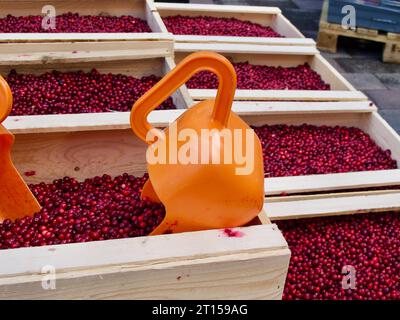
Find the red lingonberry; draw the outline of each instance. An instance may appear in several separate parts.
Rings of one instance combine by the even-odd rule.
[[[47,28],[43,28],[42,25],[43,16],[38,15],[20,16],[7,15],[6,17],[0,18],[0,33],[115,33],[119,32],[134,33],[152,32],[146,21],[132,16],[113,16],[99,15],[95,16],[91,15],[80,15],[77,13],[68,12],[68,13],[57,15],[56,20],[55,29]]]
[[[28,115],[61,114],[88,113],[119,111],[130,111],[135,101],[158,82],[160,78],[153,75],[149,76],[145,76],[140,79],[130,76],[119,74],[103,74],[94,69],[90,72],[86,73],[81,71],[77,72],[61,72],[55,71],[39,75],[29,74],[21,74],[12,69],[6,79],[10,85],[14,98],[13,107],[11,115]],[[158,109],[176,109],[171,97],[160,105]]]
[[[308,63],[294,67],[278,67],[262,65],[254,65],[247,62],[241,62],[237,63],[233,63],[237,76],[237,89],[257,90],[330,90],[330,85],[325,83],[317,72],[311,69]],[[218,86],[218,79],[216,75],[207,71],[201,71],[192,77],[187,83],[188,88],[193,89],[216,89]]]
[[[354,127],[328,126],[316,126],[304,124],[299,126],[277,125],[266,125],[254,129],[260,139],[263,149],[265,177],[274,177],[291,176],[364,171],[394,169],[398,168],[396,160],[392,159],[390,150],[383,150],[372,140],[370,136],[359,129]]]
[[[279,33],[275,32],[271,27],[262,25],[248,21],[241,20],[234,18],[225,18],[205,16],[190,17],[186,16],[177,15],[173,16],[164,17],[163,20],[169,32],[178,35],[204,35],[227,36],[252,37],[282,37]]]
[[[148,175],[138,178],[125,174],[112,178],[109,174],[79,182],[75,179],[67,177],[56,180],[51,184],[41,183],[29,187],[42,206],[42,210],[32,217],[28,216],[14,221],[4,220],[0,225],[0,249],[61,244],[142,236],[148,235],[154,228],[160,224],[165,215],[164,207],[160,204],[153,203],[140,199],[140,193]]]
[[[400,211],[391,213],[378,213],[362,215],[290,220],[277,222],[285,237],[291,250],[291,260],[284,290],[283,299],[291,300],[296,299],[327,299],[332,300],[369,299],[400,299]]]

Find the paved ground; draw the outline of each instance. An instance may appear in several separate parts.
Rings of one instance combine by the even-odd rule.
[[[328,53],[323,53],[330,63],[350,81],[355,87],[364,92],[377,104],[383,117],[400,133],[400,64],[391,64],[383,63],[381,59],[382,53],[382,45],[372,42],[366,42],[344,39],[339,39],[338,52],[334,54]],[[280,7],[286,17],[291,20],[296,27],[308,37],[316,39],[318,31],[320,14],[323,0],[191,0],[191,2],[198,3],[237,4],[274,6]]]

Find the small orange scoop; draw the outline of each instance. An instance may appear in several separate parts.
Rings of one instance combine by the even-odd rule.
[[[237,227],[246,224],[258,215],[262,208],[264,197],[264,182],[263,161],[261,144],[255,133],[247,124],[231,111],[236,85],[236,73],[231,63],[223,56],[210,52],[198,52],[189,56],[135,103],[131,112],[131,126],[135,134],[149,145],[147,156],[149,179],[142,190],[142,197],[165,205],[166,216],[162,222],[151,234],[159,234],[219,228]],[[147,116],[169,96],[195,73],[202,70],[213,71],[219,77],[219,86],[216,99],[201,102],[189,109],[173,123],[163,131],[153,128],[147,120]],[[245,151],[251,164],[249,172],[239,174],[238,169],[243,168],[243,164],[238,161],[233,161],[238,154]],[[229,135],[234,143],[228,143]],[[161,159],[165,154],[165,162]]]
[[[39,204],[12,163],[10,152],[14,141],[14,136],[4,128],[1,124],[7,117],[11,111],[12,105],[12,94],[10,88],[5,80],[0,75],[0,222],[7,218],[13,220],[17,218],[21,218],[28,215],[32,215],[40,210],[41,208]]]

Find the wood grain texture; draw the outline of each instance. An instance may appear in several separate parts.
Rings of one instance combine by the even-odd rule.
[[[116,129],[130,129],[129,112],[109,112],[107,113],[85,114],[74,114],[62,115],[62,122],[59,115],[23,116],[12,116],[7,118],[4,123],[8,130],[15,134],[20,134],[54,132],[97,131]],[[371,106],[369,101],[351,102],[297,102],[275,101],[262,102],[252,101],[234,101],[232,108],[234,112],[243,117],[251,119],[258,115],[262,119],[267,116],[276,115],[286,115],[323,114],[370,113],[376,110],[376,105]],[[151,112],[148,119],[152,126],[163,127],[177,119],[184,112],[184,108],[177,110],[158,110]],[[178,100],[175,102],[180,105]]]
[[[283,177],[265,178],[265,188],[266,196],[285,194],[310,193],[319,193],[319,192],[347,190],[391,186],[400,186],[400,169],[396,169],[392,170],[369,171],[359,172],[339,173],[318,175]]]
[[[309,196],[305,199],[292,199],[283,197],[270,202],[267,199],[264,205],[264,210],[272,221],[277,220],[306,218],[330,216],[367,213],[372,212],[386,212],[400,209],[400,193],[398,189],[397,191],[389,191],[376,193],[362,192],[347,195],[342,193],[328,196],[316,196],[314,200],[312,196]]]
[[[223,37],[223,43],[236,44],[253,44],[265,46],[270,46],[274,47],[279,45],[287,47],[292,46],[315,46],[315,41],[310,38],[274,38],[252,37]],[[197,43],[201,43],[212,44],[221,42],[221,36],[213,36],[191,35],[172,35],[175,41],[177,46],[181,44],[190,43],[190,44]]]
[[[34,171],[35,175],[23,178],[29,183],[50,182],[60,177],[69,176],[82,180],[106,173],[115,176],[125,172],[137,176],[141,176],[147,171],[145,156],[147,145],[137,138],[129,128],[125,130],[117,130],[73,132],[45,133],[18,135],[12,151],[13,161],[20,173]]]
[[[290,255],[286,242],[276,226],[270,224],[240,228],[244,238],[226,237],[222,230],[214,230],[168,235],[55,246],[9,250],[0,255],[0,297],[8,299],[20,298],[37,299],[55,298],[60,299],[209,299],[280,299],[285,281]],[[43,266],[52,265],[56,269],[57,290],[43,290],[41,286]]]
[[[21,65],[67,63],[81,63],[97,61],[117,61],[146,59],[171,56],[173,51],[173,44],[168,40],[163,41],[143,41],[131,42],[127,41],[99,42],[78,42],[56,43],[31,43],[27,44],[21,43],[12,43],[0,44],[0,65]]]
[[[321,91],[313,90],[248,90],[238,89],[235,94],[235,100],[238,101],[365,101],[368,99],[366,95],[360,91],[347,91],[335,90],[327,91],[319,90]],[[216,89],[189,89],[189,93],[192,99],[197,100],[202,100],[209,99],[216,96]]]
[[[232,111],[241,115],[250,114],[258,114],[262,117],[265,113],[272,114],[297,114],[301,115],[309,113],[370,113],[377,110],[377,107],[369,101],[358,101],[326,102],[322,101],[318,102],[314,101],[290,101],[292,102],[284,101],[233,101]]]
[[[391,150],[391,154],[393,158],[397,160],[398,165],[400,168],[400,137],[398,133],[379,115],[376,111],[369,116],[364,115],[360,116],[365,119],[361,124],[361,129],[372,137],[376,143],[384,149]]]
[[[109,42],[114,43],[120,41],[138,42],[145,41],[173,41],[173,35],[166,33],[0,33],[0,44],[15,43],[22,43],[26,44],[35,43],[56,43],[63,42],[61,43],[78,42],[88,42],[88,41],[96,43],[101,42]]]
[[[73,114],[61,115],[51,115],[29,116],[14,116],[8,117],[3,124],[14,134],[48,133],[52,133],[57,132],[61,133],[70,132],[95,131],[130,129],[130,112],[109,112],[105,113]],[[150,113],[148,119],[151,124],[156,127],[164,127],[175,120],[186,110],[182,109],[175,110],[156,110]]]
[[[245,46],[241,43],[191,43],[179,42],[175,44],[175,53],[182,53],[186,52],[186,54],[195,51],[204,50],[215,51],[220,53],[255,54],[260,54],[265,53],[276,54],[297,55],[313,55],[319,52],[316,48],[312,46],[308,46],[274,45],[262,44],[258,43],[253,45],[249,44]]]

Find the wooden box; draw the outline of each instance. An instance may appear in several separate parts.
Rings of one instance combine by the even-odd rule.
[[[111,42],[82,42],[60,43],[10,43],[0,45],[2,49],[0,53],[0,75],[5,76],[13,69],[20,73],[29,73],[40,74],[54,70],[63,71],[89,71],[94,68],[103,73],[119,73],[138,77],[154,75],[162,77],[175,66],[172,58],[173,46],[172,41],[139,41],[133,42],[127,41]],[[51,118],[55,126],[79,126],[81,119],[91,119],[95,114],[76,114],[66,118],[62,115],[23,116],[9,117],[6,121],[20,124],[23,129],[25,121],[44,124]],[[172,97],[177,108],[186,108],[193,103],[184,87],[175,92]],[[107,112],[100,115],[104,122],[110,119],[109,125],[116,125],[112,122],[116,113],[124,113],[127,120],[130,112]],[[155,112],[162,114],[163,110]]]
[[[144,237],[52,246],[4,250],[0,251],[0,298],[5,299],[281,299],[290,257],[290,253],[285,240],[274,223],[239,228],[244,235],[240,238],[224,236],[223,230],[214,230],[168,235]],[[54,276],[55,282],[55,290],[45,290],[42,285]],[[49,270],[54,270],[50,277]]]
[[[0,298],[5,299],[281,299],[291,254],[286,242],[276,225],[270,224],[263,211],[251,226],[240,228],[241,237],[228,237],[223,229],[195,232],[52,246],[0,250]],[[117,175],[126,172],[140,176],[147,170],[144,162],[146,145],[133,134],[130,129],[110,125],[102,126],[101,121],[102,113],[87,116],[88,126],[69,126],[76,115],[66,115],[62,122],[58,121],[58,127],[44,126],[46,119],[40,122],[40,117],[30,117],[32,127],[21,130],[11,127],[20,123],[8,118],[6,125],[16,136],[12,157],[20,172],[24,172],[26,167],[36,171],[34,176],[24,178],[29,182],[48,181],[68,175],[81,179],[106,173]],[[43,286],[50,279],[55,280],[56,290],[44,290]],[[153,113],[150,120],[153,125],[160,125],[157,118],[161,113]],[[174,115],[183,110],[166,112]],[[127,116],[119,112],[116,117]]]
[[[275,31],[285,37],[283,38],[251,37],[225,36],[178,35],[174,35],[175,41],[179,43],[232,43],[251,44],[278,45],[286,45],[315,46],[314,40],[305,38],[301,33],[289,20],[284,17],[279,8],[275,7],[249,6],[222,5],[200,4],[189,4],[169,3],[153,2],[152,5],[156,10],[154,13],[155,21],[161,24],[157,27],[164,32],[169,32],[162,20],[163,17],[176,15],[193,16],[207,16],[229,18],[233,17],[242,20],[246,20],[266,26],[270,26]],[[149,5],[153,0],[148,0]]]
[[[379,212],[386,212],[400,209],[400,185],[397,189],[389,190],[366,191],[346,193],[335,193],[319,195],[296,196],[286,197],[275,197],[267,198],[264,205],[264,210],[271,221],[308,218],[333,216]]]
[[[91,41],[141,41],[145,40],[152,41],[172,39],[171,35],[163,32],[159,27],[160,23],[153,14],[152,2],[146,2],[146,0],[115,0],[111,1],[103,0],[71,0],[67,1],[59,0],[48,1],[42,0],[29,1],[21,0],[0,0],[0,19],[9,14],[16,16],[38,15],[42,15],[42,8],[47,5],[51,5],[55,7],[57,15],[69,12],[78,13],[82,15],[109,15],[113,16],[130,15],[145,20],[152,31],[151,33],[0,33],[0,42],[34,42]]]
[[[303,101],[354,101],[367,100],[367,98],[362,92],[358,91],[335,69],[324,59],[314,47],[304,47],[249,45],[244,46],[236,44],[215,44],[177,43],[175,46],[175,62],[178,63],[185,57],[191,53],[201,50],[206,50],[215,51],[222,54],[228,58],[233,62],[248,62],[252,64],[274,66],[294,67],[305,63],[309,64],[311,68],[319,74],[325,82],[331,85],[331,90],[247,90],[239,89],[236,91],[235,100],[258,101],[284,100]],[[190,89],[189,92],[191,97],[195,100],[199,100],[208,99],[215,96],[217,90],[209,89]]]

